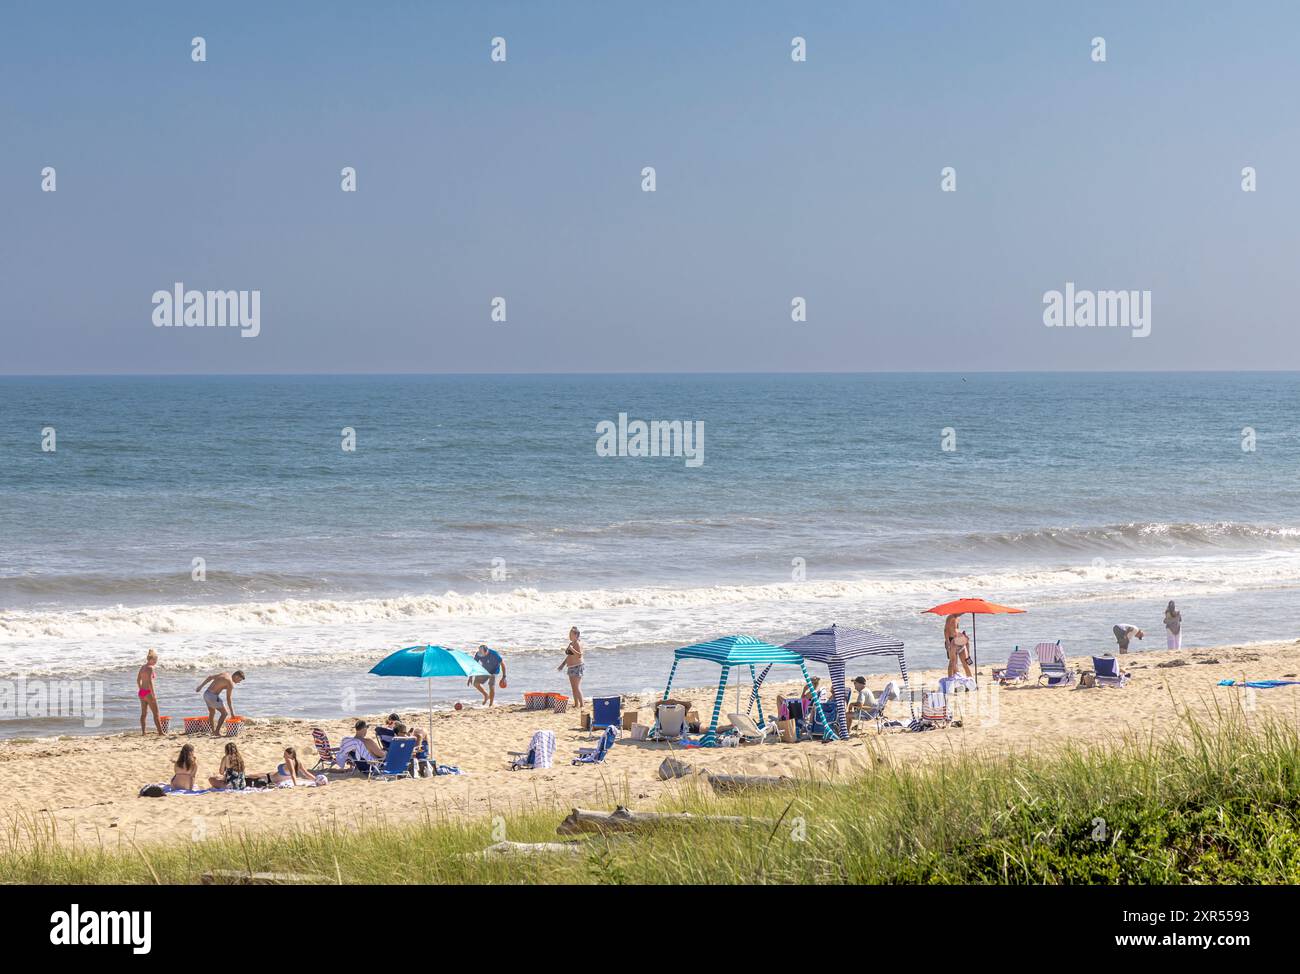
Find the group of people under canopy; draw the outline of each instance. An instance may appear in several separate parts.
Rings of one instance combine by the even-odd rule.
[[[896,659],[905,687],[909,684],[903,641],[870,630],[832,625],[779,646],[744,635],[729,636],[677,649],[664,693],[668,699],[679,664],[684,660],[703,660],[716,663],[722,668],[709,726],[700,740],[701,747],[717,746],[717,729],[731,669],[747,666],[752,687],[748,708],[757,705],[759,725],[765,723],[759,692],[774,665],[798,666],[818,724],[827,728],[828,739],[845,739],[848,734],[848,691],[845,680],[846,665],[849,661],[869,657],[891,657]],[[834,723],[829,722],[807,666],[809,660],[824,663],[829,670],[832,684],[832,699],[837,703]]]

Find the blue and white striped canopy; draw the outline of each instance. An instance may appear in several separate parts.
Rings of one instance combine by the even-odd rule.
[[[675,651],[675,660],[690,659],[703,659],[727,666],[750,664],[788,664],[799,665],[803,658],[796,652],[744,635],[732,635],[681,648]]]
[[[799,654],[805,658],[828,663],[834,660],[847,660],[867,656],[890,656],[903,659],[904,643],[895,637],[885,635],[870,630],[832,625],[798,638],[786,644],[783,648]]]

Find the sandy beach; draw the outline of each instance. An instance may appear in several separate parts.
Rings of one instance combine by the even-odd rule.
[[[565,810],[575,805],[652,808],[680,785],[659,780],[657,768],[671,752],[699,770],[758,775],[843,775],[877,762],[941,761],[958,751],[1041,751],[1068,742],[1106,748],[1128,733],[1177,734],[1181,713],[1211,716],[1217,710],[1242,709],[1251,720],[1269,714],[1291,721],[1300,717],[1300,686],[1252,691],[1217,686],[1219,679],[1293,679],[1300,670],[1300,640],[1191,650],[1138,652],[1121,659],[1133,678],[1125,688],[1054,689],[1025,686],[958,696],[962,726],[917,733],[856,728],[849,741],[681,750],[668,744],[635,742],[624,734],[602,766],[570,766],[577,748],[592,744],[576,713],[529,712],[515,702],[433,715],[437,761],[460,767],[464,775],[374,783],[340,772],[327,787],[284,789],[258,794],[213,794],[150,799],[136,796],[143,784],[167,780],[172,759],[187,738],[174,733],[165,738],[124,734],[0,742],[0,810],[9,836],[23,836],[30,828],[54,829],[60,841],[116,847],[218,834],[311,827],[317,822],[402,821],[430,814],[469,818],[546,807]],[[336,744],[348,731],[350,720],[304,721],[257,716],[236,740],[252,772],[273,769],[285,745],[313,758],[309,728],[320,725]],[[544,771],[509,771],[506,752],[525,748],[534,729],[554,729],[558,743],[555,767]],[[224,742],[193,736],[203,776],[215,772]],[[713,692],[707,688],[673,693],[692,700],[707,715]],[[764,707],[792,683],[765,686]],[[624,707],[649,707],[649,698],[627,696]],[[941,673],[929,670],[913,677],[932,686]],[[890,715],[906,720],[908,707],[894,702]],[[1089,665],[1087,657],[1075,656],[1071,666]],[[404,717],[424,724],[425,716],[407,712]],[[731,688],[724,714],[735,698]],[[991,668],[980,669],[986,684]]]

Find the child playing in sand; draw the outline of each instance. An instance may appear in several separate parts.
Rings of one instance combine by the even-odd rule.
[[[146,734],[145,723],[147,713],[151,712],[158,735],[163,736],[154,683],[158,658],[158,653],[150,648],[147,655],[146,663],[138,670],[137,677],[138,696],[140,704],[140,724],[142,737]]]

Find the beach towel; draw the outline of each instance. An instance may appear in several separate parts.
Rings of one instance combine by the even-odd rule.
[[[349,737],[343,739],[335,755],[335,763],[338,768],[342,769],[346,768],[349,761],[365,765],[373,761],[382,762],[382,758],[377,758],[370,753],[363,741],[354,737]]]
[[[1239,682],[1232,679],[1226,679],[1219,681],[1218,686],[1228,686],[1247,687],[1259,689],[1268,689],[1291,685],[1300,685],[1300,681],[1284,680],[1263,680]]]
[[[512,769],[529,769],[552,768],[553,760],[556,745],[554,732],[549,730],[538,730],[531,737],[528,752],[510,752]]]
[[[976,688],[976,683],[973,678],[957,675],[941,678],[938,682],[939,691],[946,695],[951,693],[958,689],[969,691],[974,691]]]

